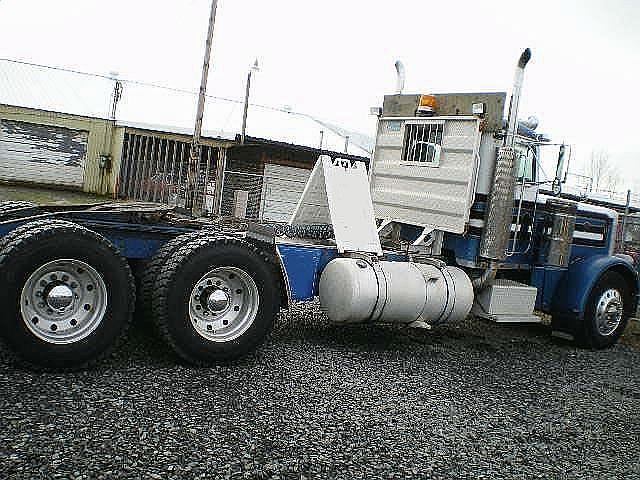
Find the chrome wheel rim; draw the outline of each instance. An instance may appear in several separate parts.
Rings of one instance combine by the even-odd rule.
[[[617,329],[621,322],[623,317],[624,307],[622,297],[619,291],[615,289],[608,289],[602,293],[596,305],[596,325],[599,333],[604,336],[611,335]]]
[[[240,268],[227,266],[215,268],[204,275],[196,283],[191,293],[189,304],[189,315],[192,324],[197,333],[209,341],[220,342],[227,342],[238,338],[254,323],[259,307],[259,293],[255,282],[249,274]]]
[[[37,337],[46,342],[56,344],[67,344],[79,341],[91,334],[100,324],[105,314],[107,306],[107,290],[105,282],[97,271],[86,263],[75,259],[60,259],[44,264],[29,276],[23,287],[20,298],[22,319],[27,328]]]

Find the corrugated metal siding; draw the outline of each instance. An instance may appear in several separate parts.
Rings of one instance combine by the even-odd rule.
[[[84,131],[38,124],[8,120],[0,120],[0,180],[25,182],[41,184],[48,184],[82,188],[83,184],[83,169],[86,157],[88,138],[88,132]]]
[[[106,195],[113,193],[117,169],[113,168],[109,170],[104,170],[99,167],[101,153],[108,153],[109,145],[109,135],[114,135],[113,149],[118,148],[118,135],[122,134],[120,129],[115,129],[115,134],[111,127],[111,121],[34,109],[5,105],[0,105],[0,120],[29,123],[44,126],[56,127],[79,131],[85,131],[87,135],[87,143],[85,159],[83,166],[83,182],[79,185],[70,186],[64,185],[68,188],[78,188],[86,192]],[[116,160],[119,155],[117,151],[112,157]],[[52,186],[59,186],[61,185],[48,183]]]
[[[273,164],[266,164],[264,172],[263,191],[263,207],[262,218],[266,220],[287,222],[290,218],[303,192],[311,171],[307,169]]]

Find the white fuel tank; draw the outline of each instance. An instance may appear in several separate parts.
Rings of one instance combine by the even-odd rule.
[[[320,303],[334,323],[358,323],[365,322],[388,323],[411,323],[415,321],[422,321],[434,325],[461,320],[467,316],[473,303],[473,290],[471,282],[467,275],[460,269],[439,263],[420,264],[408,262],[370,262],[363,259],[347,258],[339,258],[331,261],[322,272],[319,287]]]

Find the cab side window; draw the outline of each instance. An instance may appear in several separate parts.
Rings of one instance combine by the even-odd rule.
[[[536,147],[523,144],[515,144],[517,168],[516,169],[516,178],[522,182],[523,177],[526,182],[531,182],[535,181],[535,174],[536,152]]]

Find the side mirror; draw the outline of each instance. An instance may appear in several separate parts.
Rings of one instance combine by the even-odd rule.
[[[563,144],[559,147],[559,151],[556,169],[555,176],[553,181],[552,190],[555,195],[559,195],[561,191],[561,185],[566,182],[568,170],[568,166],[571,154],[570,148]],[[567,150],[569,151],[567,154]]]

